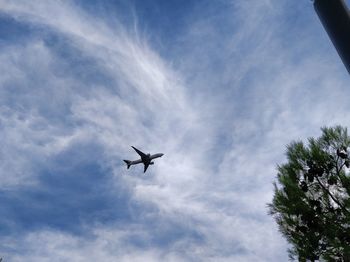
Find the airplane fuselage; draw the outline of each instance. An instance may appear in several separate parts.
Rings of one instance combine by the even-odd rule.
[[[133,165],[134,165],[142,163],[144,166],[144,171],[145,173],[149,165],[153,165],[155,163],[151,160],[162,157],[164,155],[163,153],[159,153],[151,155],[152,154],[146,154],[136,148],[132,146],[133,149],[139,154],[141,158],[137,160],[129,161],[131,160],[124,160],[124,161],[127,165],[128,170],[132,164]]]
[[[165,154],[159,153],[151,155],[149,154],[145,156],[149,156],[148,157],[137,159],[139,160],[130,161],[130,165],[134,165],[142,163],[149,163],[147,164],[152,165],[155,163],[153,162],[152,161],[152,160],[163,156]]]

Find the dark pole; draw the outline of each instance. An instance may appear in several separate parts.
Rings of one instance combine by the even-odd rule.
[[[343,0],[314,0],[314,7],[318,16],[327,32],[336,49],[344,64],[347,70],[350,75],[350,14],[346,4]]]

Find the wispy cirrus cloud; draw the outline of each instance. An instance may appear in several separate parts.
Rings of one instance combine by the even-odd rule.
[[[2,12],[14,18],[20,23],[29,23],[35,28],[44,28],[43,32],[39,31],[30,41],[9,45],[3,58],[4,72],[2,124],[8,147],[15,152],[2,151],[9,158],[3,160],[3,212],[8,214],[2,221],[6,241],[2,248],[4,256],[16,260],[25,257],[30,260],[41,259],[63,259],[67,256],[47,258],[47,254],[61,253],[60,246],[54,243],[63,233],[65,240],[83,241],[90,231],[86,225],[116,224],[116,228],[123,226],[129,248],[140,251],[133,253],[114,252],[109,257],[145,257],[149,252],[154,258],[152,248],[167,249],[180,239],[196,239],[197,232],[185,225],[189,221],[178,222],[173,216],[157,214],[162,210],[148,198],[138,199],[144,192],[168,198],[167,194],[170,174],[164,179],[156,169],[155,176],[142,180],[126,175],[120,159],[129,152],[129,144],[144,146],[152,144],[153,150],[165,150],[167,155],[185,147],[187,136],[194,139],[194,134],[189,134],[196,128],[196,112],[192,110],[178,76],[144,43],[122,31],[114,32],[96,20],[92,22],[73,6],[62,3],[19,2],[2,5]],[[55,237],[44,240],[50,243],[44,252],[37,250],[40,241],[35,241],[29,252],[24,252],[21,240],[11,241],[11,235],[23,234],[24,245],[29,245],[27,238],[39,239],[44,233]],[[76,248],[65,250],[73,260],[78,260],[83,254],[85,248]],[[174,169],[181,172],[183,157],[180,152],[173,156]],[[174,179],[175,187],[186,184],[187,178],[180,174]],[[20,166],[18,173],[4,171],[16,165]],[[6,243],[14,243],[14,249],[8,248]],[[19,165],[20,156],[26,164]],[[176,134],[177,141],[168,138]],[[133,229],[134,223],[138,229],[137,235]],[[187,171],[196,168],[186,166]],[[104,241],[102,236],[95,241]]]
[[[286,246],[271,218],[267,216],[266,203],[270,201],[276,163],[283,161],[284,145],[293,139],[316,135],[320,126],[338,123],[347,125],[346,75],[316,18],[309,3],[292,3],[288,1],[252,1],[223,1],[195,6],[181,18],[184,22],[176,31],[169,53],[162,58],[142,30],[102,16],[95,17],[73,2],[61,1],[0,1],[0,13],[18,27],[22,39],[5,38],[0,48],[1,85],[0,130],[3,140],[0,171],[1,181],[2,238],[0,252],[4,257],[16,261],[56,261],[63,260],[82,261],[88,257],[106,261],[199,261],[281,261],[286,259]],[[121,159],[134,156],[130,144],[145,150],[165,152],[165,156],[143,176],[139,167],[126,171]]]

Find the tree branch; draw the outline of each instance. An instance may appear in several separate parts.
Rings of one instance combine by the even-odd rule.
[[[330,192],[322,183],[316,175],[316,180],[317,180],[319,184],[327,194],[331,197],[334,202],[338,204],[338,206],[340,206],[343,211],[349,214],[350,214],[350,212],[335,198]]]

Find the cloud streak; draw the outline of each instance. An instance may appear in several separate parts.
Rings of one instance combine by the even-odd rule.
[[[194,6],[183,18],[187,25],[176,30],[180,34],[173,36],[173,50],[165,57],[161,57],[141,28],[135,28],[104,17],[94,17],[72,2],[62,1],[0,1],[0,11],[3,16],[14,21],[23,37],[16,40],[5,38],[0,57],[1,83],[0,129],[3,145],[1,149],[0,181],[2,237],[0,252],[4,258],[13,261],[57,261],[64,260],[81,261],[91,258],[106,261],[233,261],[286,261],[286,244],[277,231],[274,222],[267,215],[266,204],[272,197],[272,181],[275,175],[275,164],[283,161],[284,146],[292,140],[316,135],[320,126],[339,123],[347,126],[347,76],[314,15],[310,5],[285,1],[223,1]],[[126,171],[121,159],[135,157],[129,145],[139,146],[141,150],[166,153],[145,176],[140,176],[141,166]],[[322,43],[315,49],[314,42]]]

